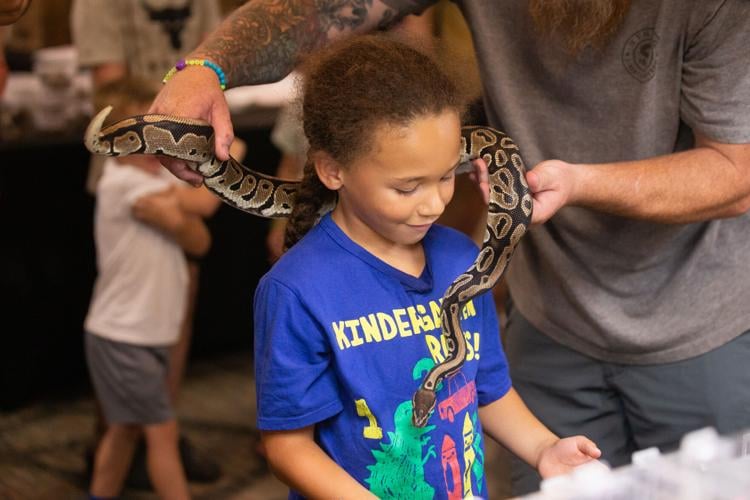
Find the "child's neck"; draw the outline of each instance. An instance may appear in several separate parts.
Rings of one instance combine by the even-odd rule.
[[[410,255],[394,255],[393,261],[382,259],[386,262],[405,273],[415,277],[420,277],[424,271],[426,260],[422,243],[420,242],[409,249],[408,251]]]
[[[346,220],[337,211],[333,211],[332,217],[337,226],[353,241],[379,259],[391,266],[411,276],[420,277],[424,270],[426,259],[423,245],[421,241],[412,245],[400,245],[393,243],[387,243],[383,241],[372,241],[358,236],[357,231],[353,231],[347,224]]]
[[[357,243],[374,255],[391,266],[405,273],[415,277],[420,277],[424,270],[426,260],[422,243],[418,243],[409,247],[394,246],[387,248],[374,248],[363,245],[358,242]]]

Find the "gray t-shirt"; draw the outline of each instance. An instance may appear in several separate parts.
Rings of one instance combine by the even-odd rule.
[[[527,11],[527,2],[488,0],[458,1],[471,29],[481,70],[487,114],[491,125],[506,131],[518,144],[529,169],[544,159],[556,158],[575,163],[597,163],[644,159],[692,147],[692,128],[719,142],[750,143],[750,2],[743,0],[634,1],[623,23],[606,48],[599,51],[587,50],[576,61],[565,55],[562,49],[538,38]],[[680,360],[704,353],[750,329],[750,214],[702,223],[671,225],[632,220],[575,207],[565,207],[547,223],[533,228],[523,239],[514,256],[507,278],[516,307],[539,329],[561,343],[593,357],[614,362],[647,364]],[[400,0],[406,4],[431,4],[429,0]]]
[[[81,66],[92,66],[103,63],[125,63],[132,75],[160,82],[167,71],[182,57],[197,47],[204,37],[216,27],[222,18],[217,0],[75,0],[71,13],[72,32]]]

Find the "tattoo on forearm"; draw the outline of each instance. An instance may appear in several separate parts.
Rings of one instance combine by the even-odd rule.
[[[321,1],[317,2],[320,10],[321,26],[326,33],[331,29],[345,30],[346,29],[355,30],[365,23],[369,10],[372,6],[372,0],[335,0],[333,1]]]
[[[398,17],[395,10],[388,7],[379,20],[370,19],[373,0],[259,0],[244,5],[231,14],[218,30],[196,50],[195,54],[216,61],[226,72],[229,85],[234,86],[272,82],[280,79],[291,71],[301,55],[322,46],[333,37],[365,28],[368,24],[374,28],[389,25]]]

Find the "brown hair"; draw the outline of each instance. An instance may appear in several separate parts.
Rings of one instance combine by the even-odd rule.
[[[545,37],[555,37],[567,53],[572,56],[576,56],[587,47],[598,49],[603,48],[620,26],[628,11],[632,0],[610,0],[606,1],[598,0],[529,0],[529,11],[535,26],[541,35]]]
[[[302,118],[305,135],[309,144],[307,161],[304,168],[303,177],[286,230],[285,247],[290,248],[316,223],[322,206],[335,201],[335,192],[328,190],[318,179],[311,157],[317,152],[324,152],[340,164],[347,165],[353,160],[371,152],[373,132],[380,125],[406,126],[419,117],[439,114],[447,110],[455,110],[460,116],[466,108],[467,97],[438,65],[436,61],[413,45],[382,34],[360,36],[332,45],[323,51],[308,58],[302,68]]]
[[[113,123],[132,115],[133,107],[147,109],[157,94],[159,89],[158,85],[142,78],[131,76],[125,76],[118,79],[104,83],[101,87],[95,90],[93,101],[94,107],[97,112],[110,104],[113,108],[106,122]]]

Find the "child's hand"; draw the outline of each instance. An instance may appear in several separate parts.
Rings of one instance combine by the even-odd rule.
[[[133,205],[131,210],[134,217],[140,221],[162,230],[170,234],[176,233],[185,221],[185,215],[180,207],[178,198],[174,187],[165,191],[140,197],[136,201]]]
[[[547,478],[553,476],[567,473],[577,466],[598,458],[601,456],[601,452],[594,442],[583,436],[575,436],[558,440],[542,451],[539,460],[537,467],[542,478]]]

